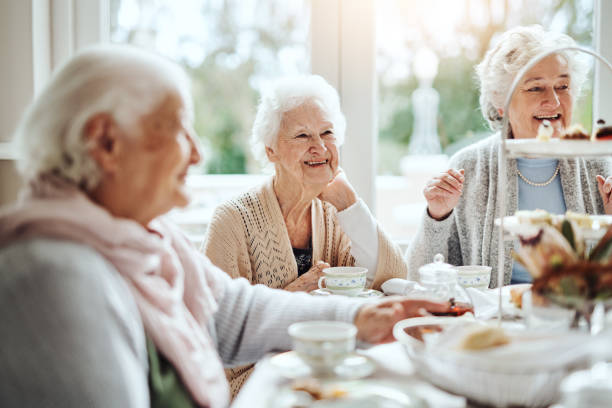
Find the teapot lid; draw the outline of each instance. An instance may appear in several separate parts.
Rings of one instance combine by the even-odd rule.
[[[419,269],[419,274],[422,276],[435,277],[438,281],[457,280],[457,272],[452,265],[444,262],[444,256],[439,253],[434,256],[433,262],[422,266]]]

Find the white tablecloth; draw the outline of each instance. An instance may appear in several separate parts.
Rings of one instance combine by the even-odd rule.
[[[362,350],[358,352],[371,358],[379,365],[372,377],[377,380],[382,380],[386,379],[404,384],[417,395],[427,401],[431,408],[443,407],[448,408],[466,408],[466,402],[465,398],[449,394],[420,379],[414,372],[413,368],[403,349],[398,342],[373,347],[367,350]],[[244,386],[232,405],[232,408],[240,408],[267,407],[274,392],[282,380],[266,358],[256,365],[255,370]]]

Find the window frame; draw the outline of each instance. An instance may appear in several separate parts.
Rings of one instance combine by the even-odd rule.
[[[347,121],[347,138],[342,150],[341,164],[359,194],[371,209],[375,209],[377,130],[377,85],[375,77],[375,0],[311,0],[311,72],[322,76],[338,89]],[[7,31],[0,39],[0,54],[3,60],[19,66],[19,75],[0,77],[0,86],[10,91],[0,111],[0,166],[15,160],[15,153],[10,141],[10,135],[27,104],[48,80],[53,70],[76,51],[89,44],[110,41],[110,0],[32,0],[31,1],[3,2],[0,6],[0,21]],[[612,2],[594,0],[594,49],[612,61],[612,26],[603,23],[612,19]],[[595,117],[612,117],[612,93],[600,92],[600,89],[612,89],[612,75],[598,63],[595,72],[595,83],[600,83],[593,93],[593,110]],[[0,184],[7,183],[15,176],[3,166],[0,173]],[[12,201],[15,197],[7,197],[7,193],[0,192],[0,203]]]

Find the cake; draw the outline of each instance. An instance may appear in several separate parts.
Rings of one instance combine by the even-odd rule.
[[[535,225],[544,224],[552,225],[553,218],[552,218],[551,214],[544,210],[540,209],[535,209],[537,210],[529,211],[525,210],[517,211],[515,215],[520,223],[524,223],[531,224]]]
[[[554,131],[551,124],[549,120],[544,120],[540,125],[538,128],[538,131],[536,139],[540,141],[549,141],[553,135]]]
[[[596,129],[594,133],[594,140],[612,140],[612,126],[606,126],[606,124],[605,120],[601,119],[599,119],[596,124]]]
[[[579,124],[572,125],[563,132],[560,137],[563,140],[589,140],[590,138],[583,126]]]

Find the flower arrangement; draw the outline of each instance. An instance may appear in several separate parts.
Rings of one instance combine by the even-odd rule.
[[[532,292],[564,307],[580,310],[588,316],[588,310],[598,301],[612,304],[612,226],[608,228],[604,235],[592,249],[588,249],[577,222],[566,217],[558,223],[540,225],[537,233],[529,237],[519,235],[520,247],[513,254],[514,258],[526,268],[533,278]]]

